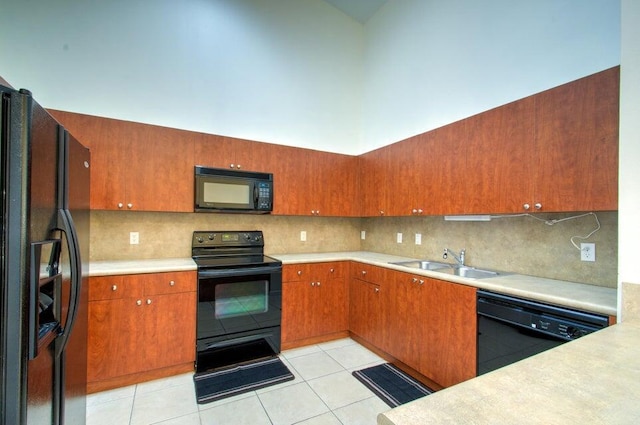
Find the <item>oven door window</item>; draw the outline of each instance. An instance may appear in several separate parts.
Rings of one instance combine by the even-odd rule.
[[[269,296],[268,292],[269,284],[269,280],[255,280],[255,281],[220,283],[215,286],[215,295],[214,312],[216,319],[223,319],[241,316],[248,316],[265,313],[269,310]]]

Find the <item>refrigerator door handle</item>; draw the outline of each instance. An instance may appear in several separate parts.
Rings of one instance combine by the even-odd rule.
[[[67,319],[66,323],[62,324],[62,332],[57,341],[59,341],[56,347],[56,356],[60,356],[67,344],[76,318],[80,293],[80,287],[82,283],[82,263],[80,255],[80,250],[77,233],[70,212],[61,208],[58,212],[58,228],[65,233],[69,251],[71,279],[71,287]]]

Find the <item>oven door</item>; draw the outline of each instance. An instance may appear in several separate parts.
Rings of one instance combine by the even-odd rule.
[[[274,266],[228,269],[198,270],[197,341],[197,350],[196,371],[202,370],[275,354],[280,353],[280,344],[282,284],[282,266]]]

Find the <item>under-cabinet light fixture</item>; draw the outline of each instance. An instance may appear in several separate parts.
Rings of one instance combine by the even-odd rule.
[[[444,216],[444,220],[447,221],[461,221],[484,222],[492,220],[490,215],[452,215],[450,216]]]

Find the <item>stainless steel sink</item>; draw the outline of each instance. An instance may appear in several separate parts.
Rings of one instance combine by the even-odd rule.
[[[436,262],[432,261],[420,260],[412,260],[414,261],[391,262],[390,264],[398,265],[413,268],[418,268],[424,270],[436,270],[453,267],[453,265],[449,263]]]
[[[463,266],[455,264],[439,262],[427,260],[411,260],[413,261],[391,262],[390,264],[398,265],[410,268],[415,268],[423,270],[427,270],[473,279],[479,279],[495,277],[507,274],[505,273],[492,270],[483,269],[467,266]]]
[[[500,275],[500,273],[495,271],[475,268],[466,266],[457,266],[452,268],[444,270],[437,270],[440,272],[473,279],[481,279],[485,278],[496,277]]]

